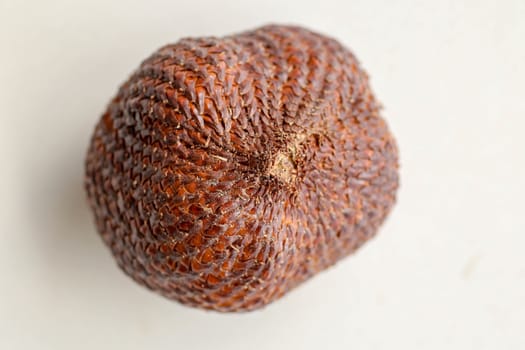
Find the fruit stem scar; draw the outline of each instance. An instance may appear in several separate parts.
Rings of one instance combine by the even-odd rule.
[[[292,183],[295,179],[297,175],[297,170],[300,147],[301,143],[306,139],[307,135],[302,133],[295,135],[295,136],[292,142],[289,143],[285,148],[278,151],[271,162],[268,170],[268,174],[277,178],[286,183]]]
[[[277,178],[289,184],[295,177],[296,170],[296,166],[292,159],[291,155],[286,151],[279,151],[276,155],[274,160],[268,171],[268,174]]]

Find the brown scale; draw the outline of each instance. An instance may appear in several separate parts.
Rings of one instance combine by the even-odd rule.
[[[396,143],[379,114],[379,106],[371,92],[367,77],[352,54],[334,40],[298,27],[267,26],[256,30],[222,38],[185,39],[162,48],[146,60],[121,88],[96,127],[86,159],[86,187],[99,231],[125,273],[141,284],[167,297],[192,306],[222,311],[243,311],[257,309],[280,297],[300,283],[353,252],[374,235],[394,203],[398,182]]]

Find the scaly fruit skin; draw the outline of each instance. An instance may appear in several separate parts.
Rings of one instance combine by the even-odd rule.
[[[278,298],[303,281],[351,253],[373,236],[394,203],[398,183],[397,150],[369,87],[367,77],[352,54],[334,40],[298,27],[266,26],[256,30],[222,38],[185,39],[162,48],[149,57],[122,86],[97,125],[86,159],[86,187],[98,229],[122,269],[137,282],[169,298],[191,306],[222,311],[245,311],[259,308]]]

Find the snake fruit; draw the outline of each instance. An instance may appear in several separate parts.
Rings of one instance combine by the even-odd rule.
[[[272,25],[226,37],[187,38],[161,48],[146,59],[120,88],[96,126],[87,154],[85,185],[97,228],[122,270],[140,284],[166,297],[191,306],[225,312],[246,311],[260,308],[277,299],[301,283],[353,252],[374,235],[394,204],[398,181],[398,160],[396,143],[380,113],[380,106],[370,88],[367,76],[352,53],[335,40],[300,27]]]

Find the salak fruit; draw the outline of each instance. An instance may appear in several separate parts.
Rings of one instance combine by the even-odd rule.
[[[380,108],[370,89],[367,76],[352,53],[335,40],[299,27],[273,25],[222,38],[212,37],[186,39],[163,47],[148,57],[120,88],[96,127],[86,158],[86,188],[98,230],[122,270],[139,283],[169,298],[191,306],[222,311],[245,311],[259,308],[277,299],[302,282],[353,252],[374,235],[393,205],[398,184],[397,148],[394,140],[379,112]]]

